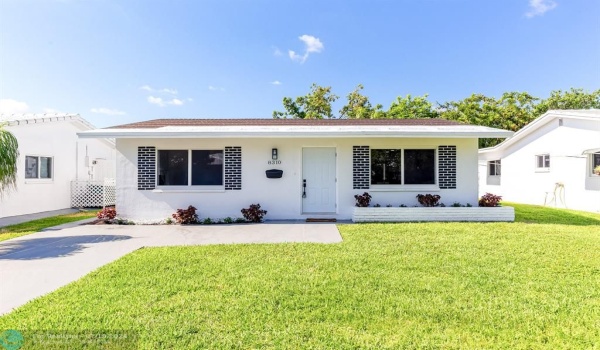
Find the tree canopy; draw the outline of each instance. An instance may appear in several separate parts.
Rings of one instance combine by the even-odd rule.
[[[19,154],[18,147],[18,142],[15,136],[1,125],[0,126],[0,195],[13,188],[16,186],[16,181],[17,163]]]
[[[273,118],[279,119],[280,118],[313,119],[333,118],[332,103],[336,101],[339,97],[331,92],[331,87],[323,87],[313,83],[311,86],[311,90],[306,96],[300,96],[295,99],[288,97],[284,97],[283,104],[285,111],[273,111]]]
[[[437,103],[435,107],[428,99],[428,95],[418,96],[398,96],[391,104],[388,110],[383,110],[381,104],[373,106],[368,97],[362,94],[363,85],[359,84],[354,90],[347,95],[347,103],[339,110],[339,118],[358,119],[373,119],[380,118],[403,119],[440,118],[472,124],[517,131],[535,119],[551,109],[581,109],[600,108],[600,89],[590,92],[583,89],[573,88],[567,91],[557,90],[551,92],[549,98],[541,99],[526,92],[505,92],[498,98],[476,93],[462,100]],[[312,119],[335,118],[332,105],[339,97],[332,93],[331,87],[323,87],[312,83],[311,90],[307,95],[298,97],[294,99],[287,97],[283,98],[284,112],[273,111],[273,118],[291,118]],[[490,147],[502,141],[502,139],[480,139],[480,147]]]

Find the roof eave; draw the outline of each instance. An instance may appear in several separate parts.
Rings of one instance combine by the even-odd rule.
[[[142,139],[153,138],[222,138],[226,137],[245,138],[321,138],[325,137],[330,138],[367,138],[371,137],[376,138],[380,137],[411,138],[434,138],[438,137],[449,138],[504,138],[512,136],[513,132],[501,130],[477,131],[438,131],[434,132],[428,131],[349,131],[344,132],[322,131],[304,131],[300,132],[276,131],[239,132],[223,131],[150,131],[146,131],[117,129],[94,130],[78,133],[79,138],[138,138]]]

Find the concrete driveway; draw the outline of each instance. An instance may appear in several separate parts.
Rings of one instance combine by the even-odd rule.
[[[215,225],[207,226],[153,226],[141,225],[129,226],[107,225],[81,225],[68,224],[66,228],[57,228],[5,241],[0,243],[0,315],[78,279],[96,269],[142,247],[254,243],[284,243],[288,242],[321,243],[337,243],[343,241],[334,223],[309,223],[269,222],[261,224]]]

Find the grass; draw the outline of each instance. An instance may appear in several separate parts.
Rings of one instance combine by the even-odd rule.
[[[56,216],[30,221],[19,224],[2,227],[0,227],[0,241],[2,241],[29,234],[41,231],[43,229],[67,223],[94,217],[96,216],[96,211],[83,211],[76,213]]]
[[[272,348],[305,349],[480,348],[600,348],[600,215],[521,205],[516,205],[517,223],[423,223],[339,225],[345,242],[337,244],[228,245],[142,249],[126,256],[53,293],[33,301],[0,319],[0,330],[11,328],[23,331],[26,339],[33,332],[47,331],[77,333],[129,332],[135,340],[127,345],[144,349],[167,348]]]

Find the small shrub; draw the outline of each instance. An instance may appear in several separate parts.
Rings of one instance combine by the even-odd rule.
[[[374,205],[374,207],[381,207],[381,205],[377,203],[377,204]]]
[[[223,219],[223,222],[226,224],[232,224],[234,221],[234,219],[230,217],[227,217]]]
[[[472,206],[469,202],[468,204],[467,202],[466,207],[472,207]]]
[[[118,218],[114,219],[113,223],[119,225],[135,225],[135,223],[126,219],[121,218]]]
[[[358,207],[368,207],[371,201],[372,196],[367,192],[365,192],[361,195],[355,195],[354,197],[356,202],[355,206]]]
[[[168,218],[165,220],[165,224],[170,225],[174,223],[173,219],[172,218]]]
[[[487,193],[481,197],[479,201],[479,206],[482,207],[494,207],[498,206],[502,198],[502,196],[495,195],[490,193]]]
[[[399,207],[404,208],[408,207],[404,204],[400,204]]]
[[[450,206],[453,207],[462,207],[462,206],[459,202],[455,202]]]
[[[257,223],[262,222],[263,218],[267,213],[267,211],[265,210],[261,210],[260,204],[252,204],[247,208],[241,209],[241,212],[244,218],[248,221]]]
[[[216,222],[212,222],[214,221],[209,217],[206,218],[201,222],[206,225],[214,224]]]
[[[387,208],[394,207],[390,204],[387,204],[386,207],[389,207]]]
[[[236,223],[246,223],[247,221],[243,218],[237,218],[233,221]]]
[[[173,220],[174,218],[176,222],[180,224],[197,224],[199,221],[198,215],[196,212],[196,208],[190,205],[187,209],[177,209],[177,212],[174,214],[172,214]]]
[[[442,207],[446,207],[447,206],[443,203],[442,203],[438,206]]]
[[[425,194],[418,194],[416,197],[421,205],[425,207],[433,207],[438,206],[438,203],[441,198],[441,196],[439,195]]]
[[[106,207],[97,213],[97,218],[101,220],[113,220],[116,216],[117,215],[115,207]]]

